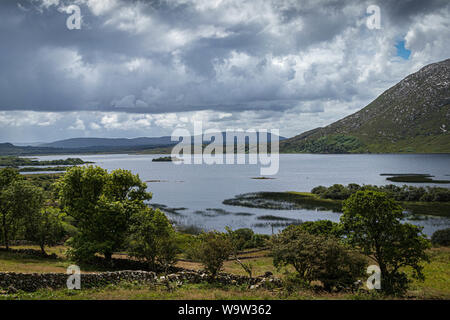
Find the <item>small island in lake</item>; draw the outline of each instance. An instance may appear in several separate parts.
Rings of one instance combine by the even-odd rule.
[[[152,159],[152,162],[168,162],[183,161],[183,160],[176,157],[165,156],[167,157],[163,157]]]
[[[260,177],[251,177],[251,179],[258,180],[272,180],[276,178],[274,178],[262,176]]]
[[[428,183],[445,184],[449,184],[450,180],[435,180],[433,175],[427,174],[400,174],[382,173],[381,176],[388,176],[386,179],[393,182],[417,183]]]

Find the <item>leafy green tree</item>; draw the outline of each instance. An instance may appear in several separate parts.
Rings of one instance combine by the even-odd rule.
[[[306,221],[299,225],[299,228],[306,231],[311,234],[315,235],[332,236],[339,238],[342,236],[342,232],[341,228],[339,224],[331,221],[329,220],[319,220],[317,221]]]
[[[58,208],[46,207],[24,217],[25,229],[25,239],[37,243],[40,247],[43,254],[45,254],[45,246],[56,245],[65,238],[66,234],[63,219],[63,215]]]
[[[335,184],[330,187],[327,190],[324,195],[325,198],[330,199],[340,200],[347,199],[350,195],[350,190],[344,186],[340,184]]]
[[[179,250],[176,237],[176,233],[167,217],[161,211],[148,208],[149,209],[140,211],[133,215],[129,243],[129,254],[136,258],[147,262],[151,268],[161,266],[166,270],[176,262],[176,257]]]
[[[245,249],[262,247],[266,245],[270,236],[266,235],[256,234],[251,229],[247,228],[242,228],[234,230],[228,227],[226,227],[227,234],[232,242],[236,255],[237,252]]]
[[[211,279],[214,279],[223,267],[223,263],[228,259],[233,252],[233,245],[231,239],[227,234],[213,231],[209,232],[203,233],[198,236],[198,241],[195,245],[193,252],[194,258],[200,261],[209,275]]]
[[[23,176],[19,174],[18,170],[13,168],[3,168],[1,169],[0,170],[0,191],[1,191],[14,181],[21,180],[23,180]]]
[[[254,235],[254,231],[248,228],[244,228],[238,229],[233,231],[231,228],[227,227],[226,226],[226,230],[231,240],[236,253],[246,248],[252,239]]]
[[[9,249],[9,239],[10,229],[14,220],[14,217],[12,217],[10,211],[10,207],[11,203],[5,193],[9,186],[14,182],[23,179],[17,170],[12,168],[4,168],[0,170],[0,215],[1,219],[2,233],[3,242],[6,248]]]
[[[429,242],[421,232],[421,228],[410,224],[402,224],[400,220],[403,216],[402,209],[398,204],[385,193],[373,191],[358,191],[343,203],[343,214],[340,219],[344,232],[349,242],[375,261],[380,267],[382,280],[381,284],[382,290],[390,294],[403,293],[407,290],[408,280],[405,273],[401,271],[401,267],[411,267],[413,271],[413,278],[424,279],[421,261],[429,261],[425,251],[429,246]]]
[[[320,281],[323,285],[325,290],[330,291],[335,288],[338,289],[349,287],[360,277],[364,274],[364,268],[367,263],[366,259],[361,256],[356,252],[347,248],[333,237],[328,237],[321,235],[314,235],[297,226],[285,228],[280,234],[275,235],[272,240],[272,248],[273,262],[275,267],[280,268],[287,265],[292,265],[295,269],[297,273],[297,278],[302,282],[308,285],[313,281]]]
[[[14,178],[14,174],[10,175],[11,171],[6,174],[8,177],[2,181],[6,181],[10,180],[9,184],[2,188],[0,196],[0,200],[1,206],[0,210],[3,236],[4,240],[4,244],[7,250],[9,249],[9,241],[23,224],[24,219],[29,216],[36,214],[43,207],[43,193],[41,189],[24,180],[19,177]]]
[[[109,174],[106,170],[99,167],[90,166],[86,167],[75,167],[69,170],[57,183],[57,188],[61,202],[68,214],[74,218],[78,233],[67,243],[72,247],[69,252],[76,260],[88,260],[98,253],[103,254],[106,260],[110,262],[113,252],[125,247],[125,243],[133,214],[146,209],[145,200],[151,199],[151,193],[146,192],[147,185],[139,179],[139,175],[133,175],[130,171],[119,169]]]

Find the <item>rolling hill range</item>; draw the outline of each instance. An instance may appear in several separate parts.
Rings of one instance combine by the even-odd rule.
[[[164,136],[162,137],[143,137],[130,139],[124,138],[75,138],[46,143],[35,146],[14,145],[10,143],[0,143],[0,155],[27,155],[60,154],[77,154],[81,153],[85,154],[100,153],[138,153],[161,154],[170,154],[174,145],[178,143],[177,141],[171,141],[171,136]],[[268,133],[267,138],[268,143],[272,140],[272,134]],[[224,146],[226,143],[225,137],[226,133],[222,131]],[[209,144],[211,140],[203,140],[204,144]],[[281,141],[287,138],[282,137],[277,137]],[[236,135],[245,136],[243,132]],[[259,132],[256,137],[259,142]]]
[[[175,144],[171,140],[171,136],[164,136],[162,137],[143,137],[130,139],[124,138],[75,138],[57,141],[49,143],[40,144],[39,147],[62,148],[67,148],[71,149],[78,148],[106,147],[124,147],[147,146],[155,146]]]
[[[363,109],[323,128],[317,128],[280,142],[280,151],[296,153],[300,152],[315,153],[404,153],[408,152],[421,153],[450,153],[450,89],[450,59],[425,66],[419,71],[408,76],[397,84],[386,91]]]
[[[138,149],[142,149],[142,147],[146,147],[165,146],[174,145],[178,143],[171,140],[171,136],[163,136],[161,137],[144,137],[128,139],[129,138],[75,138],[57,141],[49,143],[40,144],[38,147],[51,148],[75,149],[86,148],[130,148],[137,147]],[[267,139],[270,143],[272,136],[269,132]],[[225,141],[226,133],[222,132],[223,141]],[[279,140],[284,140],[284,137],[279,137]],[[259,133],[257,133],[257,139],[259,139]],[[210,141],[204,140],[205,144]]]

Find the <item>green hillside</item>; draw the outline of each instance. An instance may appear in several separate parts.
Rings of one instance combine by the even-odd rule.
[[[281,142],[280,147],[281,152],[341,153],[361,153],[365,152],[378,153],[450,153],[450,134],[448,130],[450,126],[450,59],[426,66],[419,71],[410,75],[386,91],[365,108],[326,127],[312,130]]]

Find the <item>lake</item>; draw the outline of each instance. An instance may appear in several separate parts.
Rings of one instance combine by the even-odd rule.
[[[87,161],[93,161],[97,165],[109,170],[120,168],[126,169],[138,174],[142,180],[146,181],[153,196],[150,203],[168,206],[168,216],[177,224],[193,226],[207,230],[214,229],[223,231],[226,225],[234,229],[248,227],[259,233],[277,232],[280,228],[272,228],[269,224],[277,221],[258,220],[258,217],[269,215],[305,221],[310,221],[326,219],[338,222],[340,214],[326,211],[304,210],[274,210],[239,207],[223,205],[222,201],[243,193],[262,191],[309,191],[314,187],[320,185],[329,186],[337,183],[345,185],[351,183],[380,185],[391,184],[401,185],[405,183],[391,183],[380,173],[421,173],[434,175],[438,179],[448,179],[450,172],[450,155],[438,154],[413,154],[329,155],[307,154],[280,154],[279,172],[270,179],[251,179],[260,176],[260,167],[256,165],[197,165],[177,164],[170,162],[152,162],[152,158],[157,158],[166,155],[139,155],[113,154],[111,155],[72,155],[38,156],[38,160],[64,159],[68,157],[77,157]],[[423,220],[409,221],[414,224],[424,226],[424,232],[430,236],[435,230],[450,227],[450,219],[446,218],[426,216]],[[413,185],[450,187],[449,184],[436,185],[431,183],[421,184],[409,183]]]

